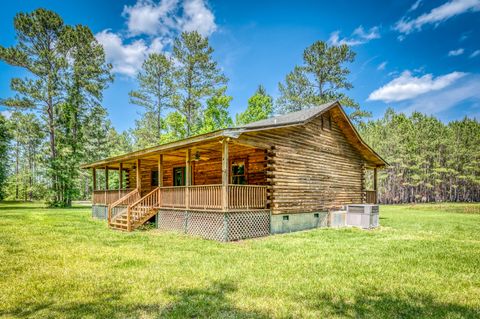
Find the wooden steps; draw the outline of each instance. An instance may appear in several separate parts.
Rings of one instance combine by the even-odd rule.
[[[121,215],[117,217],[109,223],[109,227],[113,229],[125,231],[128,231],[128,221],[127,212],[126,212]],[[132,225],[131,230],[133,230],[139,227],[144,224],[157,213],[157,207],[153,207],[148,210],[146,214],[141,215],[141,216],[138,220],[132,221]],[[134,211],[133,210],[132,215],[138,215],[139,212]]]

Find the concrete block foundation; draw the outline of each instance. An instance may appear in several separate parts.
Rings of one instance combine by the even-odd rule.
[[[324,227],[328,227],[328,220],[329,212],[310,212],[308,213],[276,214],[271,216],[270,232],[273,234],[285,233],[304,230]]]

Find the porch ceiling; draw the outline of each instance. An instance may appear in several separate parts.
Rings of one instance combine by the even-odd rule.
[[[206,142],[196,144],[168,150],[160,150],[149,152],[142,154],[137,154],[131,153],[131,156],[126,155],[105,160],[89,164],[83,165],[82,168],[103,168],[107,167],[112,170],[119,169],[121,161],[123,168],[130,169],[135,167],[137,158],[141,160],[143,165],[150,165],[155,166],[158,162],[160,153],[163,157],[163,163],[173,162],[172,163],[184,162],[186,158],[186,153],[189,148],[191,151],[192,160],[195,160],[195,156],[199,157],[197,161],[207,160],[212,157],[220,157],[222,152],[221,139],[216,137],[216,139]],[[236,149],[254,148],[256,147],[237,144],[232,143],[230,147],[233,152]]]

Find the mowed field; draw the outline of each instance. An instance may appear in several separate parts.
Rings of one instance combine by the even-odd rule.
[[[346,318],[480,318],[480,204],[409,205],[381,207],[381,228],[369,231],[354,229],[320,229],[231,243],[221,243],[170,233],[162,233],[153,229],[126,233],[109,230],[105,222],[90,219],[90,207],[75,207],[71,209],[44,209],[41,204],[1,203],[0,208],[0,318],[304,318],[338,317]]]

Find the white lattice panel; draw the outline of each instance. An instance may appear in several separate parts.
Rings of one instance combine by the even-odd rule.
[[[260,210],[240,212],[211,212],[193,211],[159,210],[157,222],[160,230],[176,231],[208,239],[220,241],[231,241],[257,237],[266,236],[270,234],[270,211],[266,210]]]
[[[187,216],[187,234],[197,236],[203,237],[203,238],[221,241],[225,241],[226,237],[224,221],[224,213],[206,212],[188,212]]]
[[[227,215],[228,223],[227,221],[228,229],[228,241],[232,241],[244,239],[251,238],[266,236],[270,234],[270,211],[250,211],[248,212],[240,212],[230,213]]]
[[[164,210],[158,212],[157,219],[158,229],[162,230],[184,232],[185,230],[185,216],[186,212],[173,210],[170,211]]]

